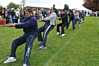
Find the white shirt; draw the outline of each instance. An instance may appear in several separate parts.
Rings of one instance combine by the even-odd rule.
[[[81,18],[79,17],[80,13],[77,11],[75,11],[74,15],[76,19],[77,19]]]
[[[47,17],[43,19],[46,20],[50,20],[50,25],[56,25],[57,14],[54,12],[53,12]]]

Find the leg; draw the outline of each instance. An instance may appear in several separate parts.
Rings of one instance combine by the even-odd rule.
[[[55,26],[49,25],[47,29],[45,31],[43,37],[43,41],[39,44],[42,46],[46,47],[46,43],[48,34],[54,27]]]
[[[24,65],[28,66],[29,64],[29,60],[32,48],[34,39],[36,38],[37,34],[36,33],[33,35],[29,35],[26,40],[26,45],[25,49],[24,60],[23,65]]]
[[[13,41],[11,49],[11,53],[9,58],[8,56],[8,59],[3,62],[5,63],[9,63],[17,61],[16,60],[16,50],[18,46],[23,44],[26,40],[25,35],[21,36],[23,37],[20,37]]]
[[[72,20],[72,26],[73,32],[75,29],[75,20],[76,22],[75,17],[73,17]]]
[[[69,26],[68,19],[68,15],[66,18],[66,22],[65,20],[66,24],[66,28],[68,31]]]
[[[80,28],[81,21],[79,17],[78,20],[78,27]]]
[[[72,17],[69,17],[68,27],[69,27],[72,20]]]
[[[43,41],[42,32],[44,32],[45,28],[45,24],[43,27],[39,28],[38,33],[38,41]]]
[[[61,23],[57,25],[57,35],[59,35],[61,33],[61,29],[60,28],[62,23]]]
[[[59,32],[59,28],[60,24],[58,24],[57,27],[57,32]]]
[[[11,51],[10,57],[16,57],[16,51],[17,47],[23,44],[26,40],[26,36],[24,34],[23,36],[16,39],[12,42]]]
[[[61,24],[61,34],[64,34],[64,24]]]

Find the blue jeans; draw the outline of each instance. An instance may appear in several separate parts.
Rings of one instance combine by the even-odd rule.
[[[18,47],[26,42],[25,48],[24,59],[23,64],[25,64],[29,65],[29,60],[31,52],[31,51],[33,44],[34,39],[37,37],[37,32],[33,33],[26,33],[22,36],[18,38],[13,41],[11,49],[11,53],[10,57],[16,57],[16,50]]]

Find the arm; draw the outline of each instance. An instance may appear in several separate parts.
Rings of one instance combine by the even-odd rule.
[[[32,18],[30,19],[26,22],[25,23],[17,24],[14,26],[17,28],[26,28],[33,27],[36,23],[36,21],[37,23],[36,18]]]
[[[53,16],[54,15],[50,14],[51,15],[43,19],[46,20],[44,21],[50,20]]]
[[[16,24],[6,24],[4,25],[0,25],[0,27],[15,27]]]

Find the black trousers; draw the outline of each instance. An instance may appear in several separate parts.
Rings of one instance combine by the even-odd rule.
[[[67,16],[63,18],[62,17],[62,22],[64,25],[65,26],[66,26],[67,31],[69,27],[69,23],[68,16]]]
[[[39,28],[38,32],[39,30],[38,35],[38,40],[41,41],[40,45],[45,47],[46,46],[47,38],[49,33],[54,27],[54,25],[48,25],[44,26],[40,28]],[[43,35],[42,33],[43,31]]]
[[[65,24],[61,23],[57,25],[57,32],[61,33],[59,34],[64,34],[64,30]]]

